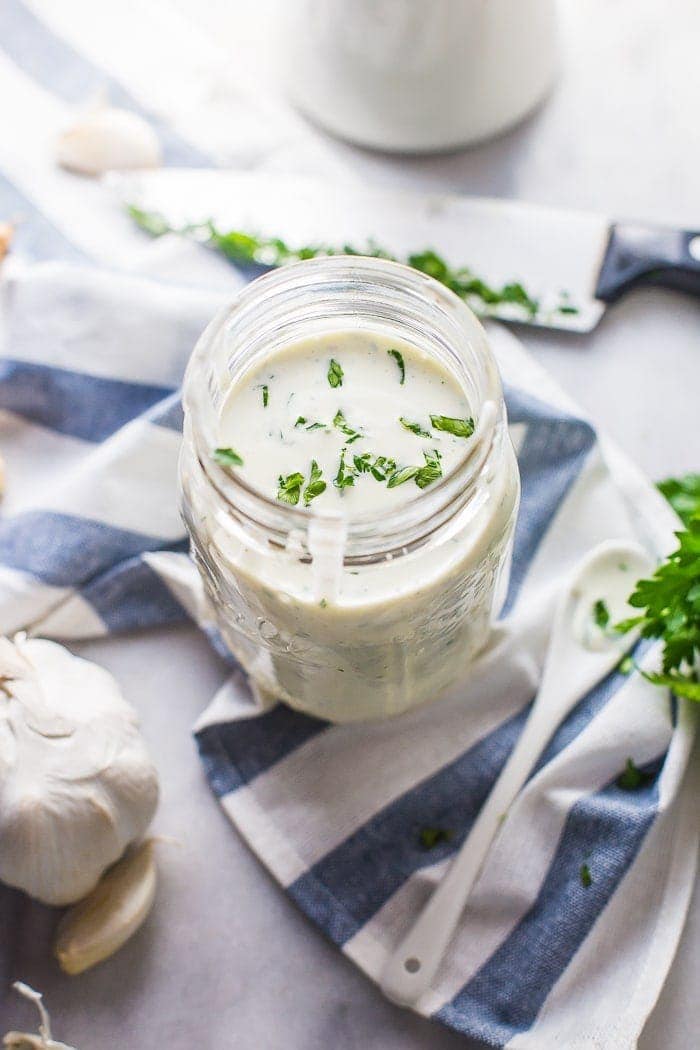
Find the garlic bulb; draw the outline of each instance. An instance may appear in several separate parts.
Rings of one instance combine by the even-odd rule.
[[[161,149],[155,131],[144,119],[134,112],[104,105],[99,105],[80,116],[74,124],[59,136],[56,146],[57,159],[60,165],[74,172],[91,175],[98,175],[112,169],[133,169],[158,167],[161,162]]]
[[[99,666],[76,657],[54,642],[17,637],[14,642],[0,637],[0,879],[51,905],[74,903],[93,889],[104,870],[121,856],[128,844],[142,835],[153,817],[158,797],[157,775],[140,734],[135,711],[124,699],[114,678]]]
[[[26,984],[18,981],[13,986],[18,993],[34,1003],[39,1013],[39,1035],[14,1031],[9,1032],[4,1036],[3,1045],[7,1050],[75,1050],[66,1044],[57,1041],[52,1038],[50,1017],[43,1003],[41,994]]]

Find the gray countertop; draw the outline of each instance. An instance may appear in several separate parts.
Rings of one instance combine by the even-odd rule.
[[[114,959],[77,979],[61,975],[49,958],[52,913],[15,895],[9,936],[9,973],[41,989],[54,1013],[56,1036],[84,1050],[220,1047],[320,1050],[466,1048],[470,1042],[389,1004],[295,909],[241,842],[207,790],[189,728],[225,675],[224,668],[194,629],[183,628],[81,645],[80,652],[112,669],[139,711],[162,777],[162,804],[154,827],[180,843],[161,846],[161,883],[155,908],[143,929]],[[470,151],[427,160],[372,156],[338,143],[335,154],[362,175],[380,182],[512,197],[700,227],[698,104],[700,96],[700,6],[693,0],[587,0],[565,0],[565,55],[560,82],[545,107],[510,135]],[[700,388],[700,305],[670,293],[638,293],[608,313],[597,332],[585,338],[523,332],[522,339],[541,362],[654,478],[700,467],[698,392]],[[700,962],[700,896],[698,892],[669,981],[640,1041],[641,1050],[684,1050],[695,1043],[700,1025],[696,985]],[[261,40],[271,5],[240,0],[233,15],[222,0],[172,0],[181,11],[195,11],[204,30],[215,32],[224,16],[236,26],[232,45],[244,64]],[[4,1006],[2,1019],[19,1028],[33,1018],[29,1006],[18,1001]]]

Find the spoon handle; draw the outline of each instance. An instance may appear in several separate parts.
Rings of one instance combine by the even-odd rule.
[[[417,920],[386,964],[381,981],[382,990],[388,998],[403,1005],[412,1004],[426,991],[439,966],[452,937],[469,895],[478,877],[489,849],[511,804],[525,782],[554,726],[544,724],[543,709],[536,704],[517,743],[502,770],[483,808],[448,870]]]

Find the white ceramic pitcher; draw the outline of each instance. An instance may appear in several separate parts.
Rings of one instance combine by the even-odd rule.
[[[286,79],[290,97],[305,114],[329,131],[358,144],[390,151],[423,152],[451,149],[497,134],[520,120],[540,102],[553,81],[557,60],[556,0],[284,0],[280,6]]]

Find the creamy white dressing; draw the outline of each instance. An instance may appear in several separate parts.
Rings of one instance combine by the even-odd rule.
[[[349,469],[355,455],[385,456],[399,468],[422,465],[437,452],[443,477],[458,467],[475,441],[480,468],[495,427],[502,424],[501,410],[491,401],[474,410],[458,378],[437,360],[405,341],[365,329],[315,336],[271,352],[264,361],[235,378],[224,399],[219,421],[218,446],[234,449],[244,462],[232,470],[260,493],[276,501],[280,478],[300,472],[307,483],[315,459],[327,488],[309,501],[308,558],[294,542],[281,549],[253,531],[236,527],[219,512],[209,519],[204,490],[187,494],[201,517],[195,546],[202,564],[215,551],[218,562],[228,567],[216,591],[223,637],[260,687],[317,716],[342,721],[386,716],[438,697],[460,675],[487,638],[494,605],[502,594],[518,494],[518,476],[512,447],[505,433],[497,455],[481,472],[468,506],[416,549],[359,563],[344,562],[346,532],[355,518],[374,515],[381,536],[381,512],[396,510],[427,494],[439,478],[420,489],[413,478],[393,487],[365,472],[355,474],[353,485],[341,489],[334,484],[343,448]],[[475,420],[476,433],[464,438],[435,428],[430,415]],[[339,409],[349,429],[362,435],[354,442],[333,421]],[[342,371],[342,384],[331,386],[327,371],[334,360]],[[428,434],[416,434],[401,425],[400,416]],[[301,487],[298,506],[305,505]]]
[[[402,340],[362,329],[316,336],[287,346],[241,377],[231,387],[222,410],[219,431],[220,446],[233,448],[244,461],[237,471],[247,483],[265,495],[276,498],[280,480],[300,472],[308,483],[312,461],[317,462],[327,489],[308,503],[316,511],[335,510],[350,519],[372,512],[390,511],[420,495],[421,491],[413,478],[391,488],[368,472],[353,476],[353,484],[341,488],[335,483],[344,449],[343,475],[355,473],[354,458],[369,454],[373,464],[379,455],[393,461],[397,468],[426,466],[426,455],[438,454],[442,475],[446,475],[465,457],[469,440],[435,428],[431,423],[431,415],[469,420],[473,414],[467,398],[454,376],[437,361]],[[332,386],[327,376],[333,361],[343,371],[339,386]],[[417,435],[400,422],[401,418],[423,431]]]

